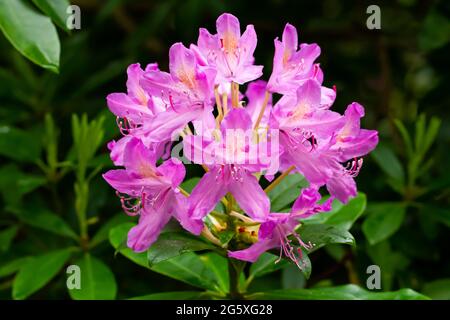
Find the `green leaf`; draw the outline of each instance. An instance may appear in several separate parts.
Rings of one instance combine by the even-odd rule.
[[[5,277],[13,274],[19,270],[30,258],[31,257],[24,257],[12,260],[5,263],[0,266],[0,277]]]
[[[14,299],[24,299],[40,289],[52,279],[64,265],[71,255],[72,249],[62,249],[64,250],[53,251],[49,253],[31,258],[22,266],[14,280],[12,295]]]
[[[404,175],[404,170],[400,162],[394,152],[384,144],[380,143],[375,150],[373,150],[371,154],[372,156],[383,171],[392,179],[397,181],[402,184],[404,183],[405,173]]]
[[[112,246],[119,252],[127,258],[137,264],[145,268],[149,268],[147,256],[145,252],[140,253],[136,253],[126,246],[127,232],[136,224],[130,223],[125,223],[111,229],[109,235],[109,239]]]
[[[426,118],[424,114],[421,114],[418,118],[415,123],[415,135],[414,140],[415,150],[421,150],[424,142],[426,126]]]
[[[193,188],[197,185],[200,180],[200,178],[198,177],[194,177],[185,181],[181,184],[181,188],[186,191],[190,193],[192,192]]]
[[[431,10],[426,17],[423,24],[421,32],[419,34],[419,44],[421,48],[427,51],[437,49],[443,46],[448,43],[450,36],[450,24],[447,17],[443,15],[436,10]]]
[[[260,277],[265,275],[276,271],[288,265],[287,260],[283,259],[276,263],[279,258],[279,256],[269,253],[263,253],[256,262],[251,265],[250,270],[249,277],[253,278]]]
[[[214,252],[209,252],[200,256],[200,258],[203,262],[215,275],[218,280],[219,286],[222,292],[227,293],[229,290],[229,279],[228,264],[227,259]]]
[[[309,243],[313,244],[313,248],[308,252],[312,252],[328,244],[336,243],[354,245],[355,243],[354,237],[345,229],[341,227],[337,227],[328,225],[316,224],[308,224],[306,223],[296,230],[297,232],[305,243]]]
[[[15,209],[13,210],[20,220],[29,225],[38,228],[66,237],[78,240],[78,236],[72,229],[61,217],[50,211],[44,208],[38,208],[27,207],[25,208]]]
[[[22,172],[15,164],[10,163],[0,168],[0,191],[2,195],[5,202],[9,205],[19,205],[24,195],[33,191],[46,183],[47,181],[45,177]]]
[[[196,287],[202,288],[215,291],[220,291],[220,281],[212,270],[207,267],[207,266],[199,256],[191,252],[189,252],[182,255],[161,262],[151,267],[151,270],[186,283]]]
[[[68,16],[66,11],[70,4],[68,0],[32,0],[35,5],[40,9],[48,16],[62,29],[66,31],[69,31],[66,24],[66,20]]]
[[[49,18],[39,13],[28,5],[22,0],[16,0],[14,1],[0,1],[0,28],[5,36],[19,52],[38,65],[57,73],[59,69],[60,48],[60,44],[56,29]]]
[[[81,259],[74,263],[80,267],[81,282],[80,280],[80,289],[68,289],[71,298],[77,300],[110,300],[115,299],[117,291],[117,284],[114,275],[107,265],[106,265],[100,260],[94,257],[89,254],[85,254]]]
[[[268,195],[271,201],[271,209],[273,212],[277,212],[281,211],[286,208],[293,202],[297,199],[300,194],[301,188],[307,187],[308,183],[302,175],[298,174],[290,174],[283,179],[275,188],[268,193]]]
[[[181,255],[187,252],[198,251],[209,249],[214,249],[214,246],[205,242],[199,238],[190,235],[184,232],[163,232],[147,251],[148,262],[150,267],[153,265],[174,257]]]
[[[388,238],[398,230],[402,224],[405,216],[406,207],[403,203],[393,202],[388,202],[384,203],[371,204],[368,208],[368,215],[362,226],[363,231],[370,244],[375,244]]]
[[[450,300],[450,278],[446,278],[444,279],[440,279],[430,282],[426,284],[425,285],[423,289],[423,293],[429,297],[436,300]]]
[[[302,250],[302,257],[299,263],[301,267],[300,271],[298,268],[299,267],[295,265],[296,269],[297,267],[297,272],[301,272],[306,279],[309,279],[311,275],[312,269],[312,265],[308,255],[304,249],[300,249]]]
[[[4,230],[0,231],[0,252],[4,252],[8,250],[12,241],[16,234],[18,230],[18,228],[17,226],[13,226]]]
[[[377,243],[377,244],[372,246],[368,246],[366,250],[368,254],[374,263],[379,266],[382,271],[381,274],[381,286],[383,290],[390,290],[394,282],[394,278],[395,274],[399,271],[403,271],[409,264],[409,260],[400,252],[396,252],[392,250],[390,244],[388,240]]]
[[[440,222],[448,227],[450,227],[450,211],[447,207],[447,209],[442,208],[432,205],[424,205],[421,209],[421,213],[425,216],[433,219]]]
[[[110,219],[106,222],[102,224],[102,225],[96,233],[92,238],[90,242],[90,247],[94,247],[96,246],[104,241],[108,240],[110,230],[117,226],[122,224],[125,223],[131,219],[124,213],[120,213],[115,215]]]
[[[25,162],[34,162],[39,159],[41,152],[41,146],[40,139],[37,139],[35,133],[23,131],[23,130],[8,126],[4,125],[5,126],[0,126],[0,155],[2,155],[18,161]],[[0,22],[1,20],[1,13],[0,15]],[[1,2],[0,7],[1,9]]]
[[[178,292],[170,292],[156,293],[137,297],[131,298],[129,299],[132,300],[197,300],[202,298],[203,293],[199,291],[180,291]]]
[[[269,300],[351,300],[424,300],[428,299],[427,297],[410,289],[403,289],[392,292],[371,292],[355,285],[350,284],[342,286],[323,288],[301,289],[292,289],[276,290],[268,292],[253,294],[250,298]]]
[[[431,119],[425,135],[424,144],[422,148],[422,153],[426,153],[433,143],[438,135],[441,124],[441,120],[440,119],[436,117],[432,117]]]
[[[116,227],[110,231],[110,241],[114,248],[123,255],[137,264],[151,270],[194,286],[211,290],[220,291],[220,283],[221,281],[199,256],[194,253],[190,252],[184,254],[158,263],[150,268],[148,264],[147,253],[136,253],[125,246],[128,231],[135,225],[132,223],[127,223]]]
[[[394,119],[394,123],[397,128],[399,132],[402,137],[403,141],[405,145],[407,154],[409,158],[412,158],[414,154],[414,151],[412,143],[411,138],[406,128],[402,122],[398,119]]]
[[[364,211],[366,207],[366,195],[360,192],[345,205],[336,199],[332,202],[332,210],[318,214],[304,220],[306,223],[325,224],[334,226],[349,230],[353,224],[361,215]]]
[[[14,164],[9,164],[0,168],[0,191],[6,203],[10,205],[18,205],[24,195],[33,191],[46,183],[45,177],[31,174],[27,174],[19,170],[19,168]]]
[[[301,272],[299,272],[299,270],[297,266],[293,264],[290,264],[290,265],[284,268],[283,269],[281,275],[281,281],[283,289],[301,289],[305,287],[306,283],[306,279],[305,275]]]

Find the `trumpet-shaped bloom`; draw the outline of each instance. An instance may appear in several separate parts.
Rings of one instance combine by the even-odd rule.
[[[242,84],[258,78],[262,75],[263,66],[255,66],[253,54],[257,43],[257,37],[253,25],[248,25],[242,36],[241,33],[239,20],[231,14],[225,13],[220,16],[216,22],[217,34],[212,35],[205,29],[201,27],[197,45],[191,45],[191,48],[196,52],[199,62],[205,65],[213,66],[217,71],[216,84],[221,85],[225,85],[231,82]]]
[[[149,143],[168,139],[183,128],[191,121],[200,117],[205,110],[210,112],[212,109],[212,100],[216,70],[207,66],[200,66],[197,62],[193,52],[185,47],[180,43],[176,43],[170,48],[169,55],[170,63],[169,65],[170,73],[163,72],[158,70],[150,70],[144,73],[140,82],[141,86],[150,94],[162,100],[165,106],[165,111],[159,113],[147,121],[143,126],[145,132],[144,137],[144,141]]]
[[[201,231],[202,224],[187,218],[186,201],[177,188],[184,178],[185,174],[185,169],[182,163],[176,159],[170,159],[157,167],[155,155],[148,149],[137,138],[129,140],[124,150],[124,169],[110,170],[102,176],[116,190],[120,196],[123,209],[130,215],[140,215],[139,224],[132,228],[128,235],[128,246],[138,252],[146,250],[158,237],[163,228],[171,217],[175,217],[185,229],[198,235]]]
[[[229,256],[243,261],[254,262],[258,259],[260,255],[266,251],[276,248],[280,248],[280,259],[283,254],[294,262],[300,268],[302,267],[301,263],[302,257],[302,249],[310,249],[312,244],[303,242],[300,237],[295,231],[300,219],[304,219],[318,213],[331,210],[331,205],[333,198],[330,198],[322,204],[317,204],[321,197],[317,189],[313,188],[303,189],[301,194],[294,204],[290,213],[271,213],[266,221],[261,224],[258,234],[258,241],[246,249],[235,251],[229,251]]]
[[[158,67],[156,63],[153,63],[146,66],[145,71],[141,69],[140,64],[136,63],[129,66],[127,70],[128,79],[127,80],[127,93],[112,93],[107,96],[107,103],[109,108],[113,114],[120,118],[124,118],[134,124],[143,124],[146,119],[148,119],[157,113],[161,111],[162,103],[160,99],[153,97],[143,89],[139,82],[144,73],[148,71],[157,71]]]
[[[273,92],[283,93],[288,93],[293,91],[304,81],[314,77],[314,62],[320,54],[320,47],[316,44],[301,44],[299,49],[297,31],[295,27],[290,24],[286,24],[282,37],[282,41],[274,39],[275,49],[275,53],[273,61],[273,70],[268,83],[268,89]]]

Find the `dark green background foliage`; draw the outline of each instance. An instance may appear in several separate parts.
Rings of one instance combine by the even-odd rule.
[[[144,64],[157,61],[163,70],[168,66],[168,49],[173,42],[181,41],[186,45],[196,41],[199,26],[213,31],[216,17],[225,11],[237,15],[243,25],[254,23],[258,35],[257,62],[265,65],[265,78],[269,75],[274,51],[273,39],[281,34],[285,23],[290,22],[298,28],[301,42],[317,42],[323,50],[319,61],[325,73],[325,86],[336,85],[338,94],[334,108],[341,112],[355,99],[366,107],[363,127],[380,130],[380,145],[365,161],[357,180],[361,194],[346,207],[336,203],[332,214],[316,217],[302,227],[304,235],[319,243],[338,242],[309,254],[308,268],[302,273],[288,263],[272,264],[276,259],[269,254],[245,271],[247,278],[241,281],[253,298],[408,298],[416,294],[408,289],[373,296],[352,284],[365,287],[367,266],[375,263],[382,268],[382,292],[410,288],[432,298],[450,299],[450,257],[448,253],[450,220],[449,87],[449,2],[443,1],[403,0],[376,2],[381,7],[382,30],[367,30],[366,25],[368,2],[362,1],[238,1],[196,0],[170,1],[80,0],[71,2],[81,7],[81,30],[65,31],[65,6],[53,5],[59,1],[34,0],[0,1],[0,121],[0,299],[127,298],[159,293],[146,298],[192,298],[209,296],[199,294],[198,287],[214,292],[209,297],[228,292],[228,273],[224,257],[203,251],[210,245],[168,233],[161,241],[185,243],[200,254],[189,252],[173,258],[158,255],[157,246],[147,255],[134,255],[122,245],[123,237],[133,219],[125,216],[113,191],[99,175],[111,167],[105,143],[118,135],[114,117],[107,110],[105,99],[107,93],[125,91],[126,67],[135,61]],[[78,263],[84,271],[82,281],[89,284],[80,291],[67,292],[65,266]],[[272,192],[271,199],[280,211],[296,198],[288,190],[297,190],[302,181],[286,181],[285,189]],[[200,176],[202,170],[188,167],[188,177]],[[349,229],[355,238],[355,247],[342,244],[354,242]],[[320,235],[328,231],[326,240]]]

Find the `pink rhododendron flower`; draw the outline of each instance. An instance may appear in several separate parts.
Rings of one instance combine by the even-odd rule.
[[[103,175],[104,179],[121,195],[122,207],[128,215],[140,215],[139,224],[131,229],[128,236],[128,246],[138,252],[146,250],[157,238],[165,225],[173,215],[188,231],[197,234],[201,233],[202,225],[188,218],[185,198],[180,194],[177,188],[184,178],[185,174],[184,165],[177,159],[171,159],[156,167],[156,159],[154,153],[144,146],[140,140],[133,138],[128,142],[124,151],[124,163],[125,169],[111,170]],[[133,199],[136,203],[132,204]]]
[[[299,44],[296,27],[286,24],[281,40],[275,39],[275,51],[272,70],[268,82],[258,79],[262,74],[262,66],[256,65],[253,57],[257,42],[255,28],[249,24],[241,34],[239,19],[225,12],[216,20],[217,34],[211,34],[205,29],[200,29],[197,43],[186,46],[177,42],[169,48],[169,72],[160,71],[156,64],[150,64],[143,70],[138,63],[128,67],[127,93],[113,93],[107,96],[108,107],[117,117],[122,138],[108,143],[111,159],[121,169],[111,170],[104,174],[104,178],[117,192],[126,213],[139,216],[139,223],[128,232],[128,246],[138,252],[146,250],[157,238],[171,218],[175,218],[190,233],[202,236],[219,246],[227,249],[231,258],[254,262],[265,251],[279,248],[281,253],[302,268],[302,250],[309,250],[313,244],[302,242],[302,235],[296,232],[300,220],[331,209],[332,200],[337,199],[344,203],[357,194],[355,178],[361,168],[364,156],[377,146],[378,132],[360,128],[360,121],[364,114],[364,108],[356,102],[351,103],[343,115],[331,109],[336,97],[336,88],[331,89],[323,86],[324,72],[316,61],[320,54],[320,47],[316,44]],[[296,190],[299,196],[288,213],[272,212],[268,193],[290,174],[303,175],[309,184],[308,188]],[[203,167],[205,172],[190,193],[182,189],[181,184],[185,178],[185,167],[177,158],[182,152],[184,161]],[[215,238],[214,232],[239,226],[250,225],[258,230],[250,241],[241,239],[237,230],[230,245]],[[320,195],[327,190],[331,197],[319,205]],[[214,211],[220,201],[225,204],[224,212]],[[265,190],[262,186],[263,176],[271,183]],[[238,86],[248,82],[245,94]],[[180,136],[183,144],[174,143]]]
[[[214,67],[217,71],[216,84],[224,85],[231,82],[235,82],[239,84],[243,84],[258,78],[262,75],[263,66],[259,66],[253,65],[254,61],[253,54],[257,44],[257,37],[253,25],[248,25],[242,36],[239,21],[235,16],[225,13],[218,18],[216,24],[217,34],[212,35],[205,29],[201,27],[197,45],[191,45],[191,47],[197,54],[197,58],[202,64]]]

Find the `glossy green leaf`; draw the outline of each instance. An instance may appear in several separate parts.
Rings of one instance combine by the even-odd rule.
[[[281,276],[281,281],[283,289],[300,289],[304,288],[306,284],[306,280],[307,280],[304,274],[305,273],[300,272],[297,266],[293,264],[291,264],[282,269]]]
[[[298,174],[290,174],[283,179],[275,188],[268,193],[269,197],[271,201],[271,210],[274,212],[285,211],[286,208],[297,199],[300,194],[302,188],[307,187],[308,183],[302,175]]]
[[[396,202],[389,202],[381,203],[371,204],[368,208],[368,214],[362,226],[363,231],[370,244],[375,244],[388,238],[396,232],[401,226],[405,216],[406,208],[404,204]]]
[[[440,279],[427,283],[423,288],[423,293],[429,297],[436,300],[450,300],[450,278],[446,278],[444,279]]]
[[[27,132],[23,130],[8,126],[0,126],[0,155],[8,157],[14,160],[25,162],[34,162],[39,159],[41,152],[41,145],[40,141],[33,132]],[[2,4],[4,2],[0,2],[0,9]],[[1,15],[0,20],[1,22]]]
[[[112,246],[119,252],[127,258],[139,265],[145,268],[149,268],[147,256],[146,252],[136,253],[126,246],[127,232],[135,225],[130,222],[129,223],[125,223],[111,229],[109,235],[109,240]]]
[[[251,265],[250,270],[249,277],[255,278],[256,277],[260,277],[265,275],[276,271],[288,265],[287,260],[283,259],[276,263],[279,258],[279,256],[269,253],[263,253],[256,262]]]
[[[66,11],[70,4],[68,0],[32,0],[35,5],[40,9],[48,16],[61,28],[66,31],[70,31],[67,27],[66,22],[68,16]]]
[[[372,156],[383,171],[391,178],[398,181],[400,183],[404,183],[405,175],[404,170],[399,160],[395,154],[390,148],[383,144],[379,144],[375,150],[373,150],[371,154]]]
[[[0,265],[0,277],[4,277],[9,276],[17,272],[27,261],[31,257],[22,257],[6,262],[7,263],[2,262]]]
[[[226,294],[229,290],[229,279],[228,266],[228,262],[226,258],[218,254],[213,252],[209,252],[200,256],[200,258],[204,263],[215,275],[218,280],[219,288]]]
[[[21,221],[31,226],[45,230],[59,235],[78,240],[78,236],[68,224],[61,217],[50,211],[44,208],[34,208],[31,206],[27,206],[29,207],[19,209],[15,209],[14,211]]]
[[[192,236],[184,232],[163,232],[147,251],[147,254],[149,266],[159,263],[166,260],[183,254],[187,252],[198,251],[209,249],[213,249],[215,247],[197,237]]]
[[[68,289],[71,298],[77,300],[108,300],[115,299],[117,291],[117,286],[114,275],[107,265],[106,265],[100,260],[88,254],[85,255],[74,263],[80,267],[80,274],[81,278],[80,285],[80,289]]]
[[[110,230],[117,226],[122,224],[125,223],[131,219],[124,213],[120,213],[115,215],[110,219],[101,225],[101,226],[92,238],[90,242],[90,247],[94,247],[103,242],[104,241],[108,240]]]
[[[64,249],[62,250],[54,251],[38,256],[29,259],[20,269],[14,280],[12,295],[14,299],[24,299],[40,289],[45,285],[59,272],[71,255],[72,249]]]
[[[366,207],[366,197],[364,193],[359,192],[356,197],[350,199],[348,203],[345,205],[336,199],[332,202],[332,210],[311,216],[311,217],[303,220],[308,223],[325,224],[334,226],[349,230],[353,224],[361,215],[364,211]]]
[[[354,245],[355,243],[354,237],[345,229],[340,227],[336,227],[324,224],[306,224],[306,223],[296,230],[297,232],[305,243],[311,243],[314,247],[308,252],[312,252],[328,244],[336,243]]]
[[[193,189],[197,184],[200,180],[200,178],[198,177],[194,177],[185,181],[181,184],[181,188],[186,191],[190,193],[191,193]]]
[[[194,253],[190,252],[161,262],[153,266],[151,270],[186,283],[196,287],[202,288],[215,291],[220,291],[220,281],[211,269],[210,270],[200,257]]]
[[[220,284],[221,280],[217,278],[214,272],[210,269],[207,266],[201,258],[201,257],[192,252],[189,252],[184,254],[158,263],[150,268],[148,264],[147,253],[136,253],[125,246],[128,231],[135,224],[127,223],[114,228],[110,232],[110,241],[114,248],[123,255],[137,264],[151,270],[194,286],[211,290],[220,291]]]
[[[392,292],[372,292],[351,284],[342,286],[323,288],[301,289],[294,289],[276,290],[252,295],[252,298],[256,299],[273,300],[424,300],[428,299],[427,297],[410,289],[403,289]]]
[[[131,298],[129,299],[132,300],[195,300],[202,299],[203,297],[203,293],[199,291],[181,291],[177,292],[170,292],[156,293],[137,297]]]
[[[18,230],[18,228],[17,226],[13,226],[1,231],[0,232],[0,253],[8,250],[10,246],[12,241],[16,234]]]
[[[23,0],[17,0],[13,1],[0,1],[0,28],[5,36],[19,52],[38,65],[57,73],[59,69],[60,44],[56,29],[49,18],[39,13],[35,10]]]
[[[29,193],[42,186],[48,181],[42,176],[24,173],[14,164],[9,164],[0,168],[0,191],[2,195],[5,202],[9,205],[16,206],[20,204],[22,198],[25,194]]]

